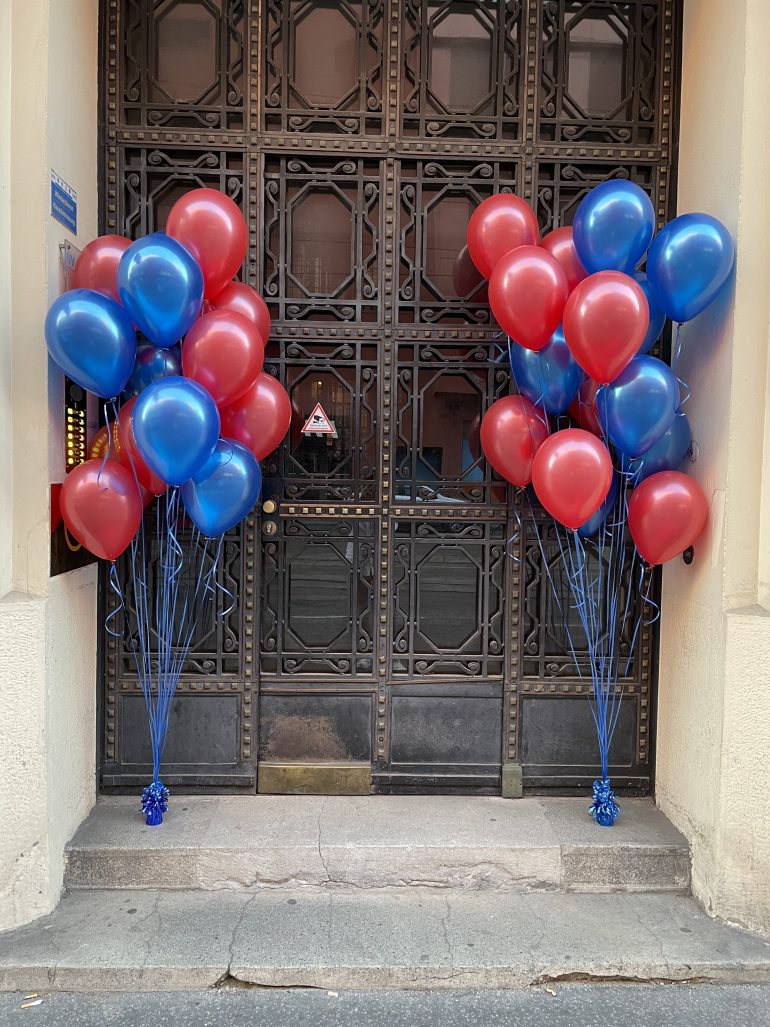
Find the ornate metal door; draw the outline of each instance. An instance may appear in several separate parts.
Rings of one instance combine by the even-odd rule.
[[[295,419],[287,441],[268,459],[262,509],[228,539],[223,577],[241,600],[228,619],[203,625],[176,698],[164,781],[217,789],[346,788],[381,791],[476,791],[515,794],[523,786],[564,788],[590,782],[597,761],[585,683],[576,675],[534,538],[516,498],[487,467],[477,440],[481,414],[511,386],[482,285],[459,256],[469,215],[478,201],[498,190],[515,190],[533,202],[544,230],[569,222],[587,188],[614,175],[627,175],[648,190],[663,222],[672,198],[679,31],[678,0],[103,0],[103,227],[134,236],[160,228],[179,193],[200,184],[220,188],[241,204],[251,229],[245,279],[264,292],[275,320],[266,369],[287,385]],[[147,748],[141,696],[131,669],[127,641],[105,637],[102,785],[132,788],[146,776]],[[647,627],[623,687],[623,709],[612,756],[612,780],[630,789],[649,789],[654,697],[654,638]],[[304,434],[301,429],[318,402],[334,424],[337,438]],[[309,786],[296,768],[316,766]]]

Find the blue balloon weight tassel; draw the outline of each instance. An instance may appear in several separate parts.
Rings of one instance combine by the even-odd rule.
[[[609,779],[603,777],[594,781],[593,786],[593,800],[587,811],[593,815],[599,826],[612,827],[620,813],[620,808],[617,802]]]
[[[169,791],[163,783],[156,779],[143,790],[141,798],[141,811],[145,816],[147,826],[157,826],[161,824],[163,819],[163,814],[167,812],[168,805]]]

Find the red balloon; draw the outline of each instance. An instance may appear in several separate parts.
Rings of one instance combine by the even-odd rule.
[[[131,244],[131,240],[118,235],[107,235],[96,238],[87,244],[77,259],[72,278],[72,288],[87,288],[103,294],[120,303],[117,282],[118,265],[125,251]]]
[[[600,271],[579,283],[569,297],[563,314],[563,328],[565,339],[575,359],[590,377],[603,384],[611,383],[624,369],[637,352],[645,337],[649,323],[649,308],[644,292],[638,283],[627,275],[616,271]]]
[[[586,522],[599,508],[608,494],[612,480],[613,466],[609,451],[601,441],[585,430],[572,428],[556,432],[545,441],[538,451],[533,462],[532,483],[540,504],[557,520],[574,531]]]
[[[248,235],[246,223],[240,210],[231,198],[215,189],[201,188],[185,193],[173,206],[167,219],[166,232],[185,246],[197,260],[203,273],[204,283],[204,296],[209,299],[220,293],[241,267],[247,251]]]
[[[140,526],[143,508],[142,500],[131,472],[115,460],[91,459],[77,466],[67,475],[61,489],[60,502],[62,517],[69,532],[96,557],[114,561],[128,546]]]
[[[259,374],[251,388],[233,403],[221,409],[221,434],[223,438],[239,441],[251,451],[258,461],[273,451],[286,434],[291,423],[292,407],[288,393],[276,379],[264,372]]]
[[[195,321],[184,340],[182,347],[182,366],[184,375],[198,382],[210,393],[217,405],[222,406],[232,403],[251,387],[262,369],[264,361],[264,341],[253,322],[240,314],[228,309],[211,311]]]
[[[554,257],[562,267],[566,274],[570,293],[576,285],[587,277],[588,273],[580,262],[573,241],[573,231],[571,227],[561,227],[553,230],[542,238],[540,245]]]
[[[680,471],[662,471],[648,477],[633,490],[628,505],[628,523],[630,531],[639,552],[645,561],[652,566],[665,562],[680,554],[697,540],[704,528],[708,517],[708,502],[700,484]]]
[[[600,438],[604,438],[604,433],[598,417],[598,412],[596,406],[596,396],[601,384],[588,377],[581,383],[574,401],[569,408],[570,414],[579,427],[592,433]]]
[[[566,274],[555,258],[538,246],[521,246],[503,256],[496,265],[489,284],[489,298],[492,311],[499,325],[514,341],[531,350],[540,350],[549,342],[561,322],[569,292]]]
[[[533,209],[522,199],[516,195],[504,193],[494,195],[484,200],[473,212],[467,228],[467,245],[473,263],[485,278],[489,279],[498,261],[506,254],[517,247],[536,244],[539,234],[539,226]]]
[[[138,397],[134,397],[121,407],[118,417],[118,458],[123,466],[127,468],[133,477],[134,471],[141,486],[155,496],[159,495],[166,491],[168,485],[148,467],[138,449],[134,436],[132,422],[132,414],[134,406]]]
[[[249,285],[239,282],[231,282],[210,301],[210,309],[229,309],[249,319],[255,324],[262,339],[267,343],[270,333],[271,321],[267,305],[262,297]]]
[[[480,438],[481,446],[488,461],[501,476],[516,486],[525,486],[531,481],[533,458],[548,436],[548,427],[543,416],[528,399],[522,396],[508,396],[495,401],[483,417],[480,428]]]

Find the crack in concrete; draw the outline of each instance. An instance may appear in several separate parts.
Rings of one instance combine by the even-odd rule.
[[[332,883],[331,876],[322,851],[322,820],[326,807],[328,801],[328,797],[324,797],[318,816],[317,823],[318,832],[317,837],[317,848],[320,861],[326,875],[327,883]]]
[[[216,988],[223,987],[228,978],[237,979],[232,973],[232,966],[234,958],[234,950],[238,933],[243,924],[248,910],[258,897],[259,892],[254,892],[244,903],[240,911],[232,930],[230,940],[228,944],[228,962],[224,973],[209,987]]]
[[[445,942],[450,966],[454,966],[454,954],[449,934],[448,928],[451,917],[451,907],[448,894],[444,896],[446,911],[445,916],[440,919],[440,921]]]

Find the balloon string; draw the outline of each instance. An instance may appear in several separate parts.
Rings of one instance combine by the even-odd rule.
[[[122,591],[115,561],[111,561],[108,578],[110,587],[117,597],[118,603],[117,607],[112,611],[108,615],[105,619],[105,629],[110,636],[117,638],[122,637],[123,633],[121,630],[115,630],[110,626],[112,621],[125,609],[125,603]]]
[[[108,401],[105,401],[103,408],[104,419],[107,430],[107,445],[102,462],[97,475],[97,486],[99,486],[102,473],[110,456],[111,448],[111,435],[110,424],[108,414]]]
[[[627,676],[635,651],[642,625],[648,625],[644,612],[649,605],[658,608],[651,598],[652,578],[644,588],[644,570],[636,586],[635,566],[637,558],[635,548],[630,554],[626,543],[627,521],[627,489],[621,484],[607,521],[595,541],[585,541],[577,534],[554,522],[555,541],[558,547],[568,592],[571,596],[570,608],[576,612],[587,646],[588,667],[592,682],[590,709],[597,735],[602,779],[608,777],[610,750],[622,707],[623,692],[619,680],[624,664],[623,676]],[[541,551],[541,565],[550,583],[552,594],[564,622],[569,649],[579,677],[583,677],[583,667],[562,599],[550,568],[551,563],[539,532],[535,515],[530,501],[530,511]],[[630,477],[628,473],[621,473],[621,482]]]
[[[517,487],[515,495],[512,512],[515,523],[514,533],[508,539],[505,545],[505,553],[517,566],[521,562],[519,554],[509,551],[514,544],[519,544],[522,536],[523,527],[521,517],[518,509],[519,505],[518,500],[521,492],[526,490]]]
[[[678,384],[684,395],[680,396],[679,409],[685,406],[689,400],[691,395],[691,390],[689,384],[679,376],[676,370],[681,356],[682,348],[682,340],[681,336],[682,322],[676,324],[675,338],[671,363],[671,367],[676,375]]]
[[[676,326],[674,346],[671,364],[672,369],[676,372],[676,368],[680,359],[682,346],[681,334],[682,324],[681,322],[677,322]]]

